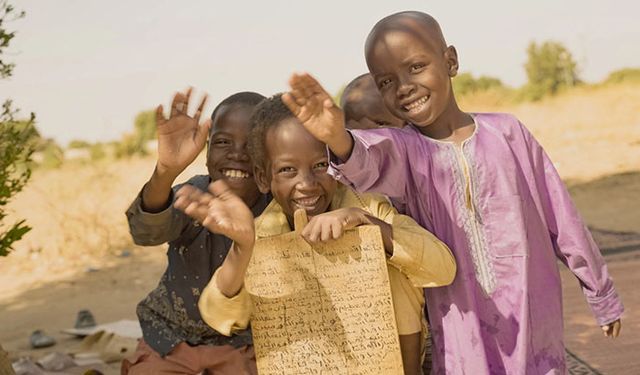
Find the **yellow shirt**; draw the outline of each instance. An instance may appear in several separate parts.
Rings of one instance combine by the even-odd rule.
[[[373,216],[392,225],[393,241],[393,255],[387,259],[392,296],[399,334],[404,335],[424,331],[423,315],[424,299],[422,288],[449,285],[455,277],[456,267],[454,258],[450,250],[446,245],[407,216],[399,214],[384,196],[372,194],[359,194],[347,187],[339,184],[329,210],[350,207],[360,207]],[[219,333],[230,336],[233,332],[247,328],[251,317],[252,303],[249,294],[243,287],[236,296],[229,298],[222,294],[217,287],[216,272],[202,293],[199,302],[199,307],[203,320]],[[288,233],[291,229],[280,205],[274,199],[255,221],[257,239]]]

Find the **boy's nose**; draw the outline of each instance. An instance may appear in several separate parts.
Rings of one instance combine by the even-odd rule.
[[[414,91],[414,85],[409,82],[401,82],[399,86],[398,87],[397,94],[398,98],[404,98],[412,95]]]
[[[299,173],[298,188],[300,190],[310,189],[315,188],[317,184],[317,180],[315,175],[312,173]]]
[[[250,159],[249,155],[245,146],[235,146],[237,147],[233,147],[227,155],[227,158],[234,160],[243,161],[249,161]]]

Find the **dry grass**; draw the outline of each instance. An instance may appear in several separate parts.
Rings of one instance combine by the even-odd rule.
[[[500,104],[490,92],[485,98],[482,94],[461,99],[462,109],[469,111],[496,111],[513,113],[528,127],[548,152],[564,179],[584,181],[608,175],[640,169],[640,85],[631,83],[616,85],[578,88],[556,97],[547,98],[541,102],[507,106]]]
[[[67,163],[58,169],[36,171],[27,187],[11,202],[9,222],[16,218],[24,218],[33,229],[15,246],[15,250],[5,259],[0,259],[0,296],[11,294],[24,285],[61,278],[90,267],[104,267],[106,259],[112,259],[124,250],[131,250],[134,246],[130,237],[124,212],[153,171],[155,159],[151,158],[122,160],[92,164]],[[203,155],[177,179],[182,181],[189,176],[198,173],[206,173]]]

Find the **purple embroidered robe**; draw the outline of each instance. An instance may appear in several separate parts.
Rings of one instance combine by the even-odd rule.
[[[360,191],[372,191],[387,195],[410,216],[448,245],[456,257],[458,272],[453,285],[425,290],[434,343],[433,374],[534,374],[565,373],[561,289],[557,258],[570,268],[577,278],[598,323],[602,325],[618,319],[624,309],[614,288],[603,258],[575,208],[566,189],[548,156],[526,128],[511,114],[473,114],[476,127],[474,134],[461,145],[426,138],[414,127],[353,131],[354,147],[349,160],[342,163],[333,156],[330,174]]]

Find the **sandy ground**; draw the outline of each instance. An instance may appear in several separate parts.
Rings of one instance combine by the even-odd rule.
[[[138,301],[154,288],[166,266],[165,248],[160,247],[134,249],[131,256],[126,258],[110,257],[104,259],[104,267],[88,272],[82,270],[76,274],[71,274],[59,281],[46,283],[30,289],[11,298],[5,298],[0,303],[0,341],[5,349],[10,353],[10,358],[16,359],[22,356],[30,356],[37,359],[53,351],[63,352],[72,349],[80,343],[80,339],[61,333],[62,329],[73,328],[78,310],[89,309],[99,324],[125,319],[136,319],[135,309]],[[54,347],[36,350],[31,350],[28,341],[29,336],[34,329],[43,329],[58,341]],[[111,364],[112,373],[119,373],[119,363]]]

